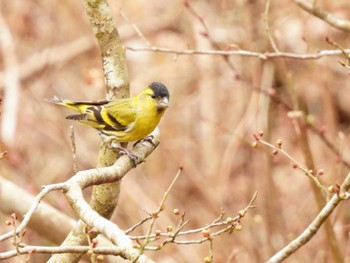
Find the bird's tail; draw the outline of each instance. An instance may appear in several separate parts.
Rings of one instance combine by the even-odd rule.
[[[60,105],[64,104],[63,101],[65,101],[61,98],[57,96],[52,97],[54,98],[47,98],[44,100],[51,103],[60,104],[62,104]]]
[[[59,97],[55,96],[54,97],[50,99],[46,99],[46,101],[60,105],[64,106],[75,111],[80,112],[82,113],[81,104],[79,104],[74,101],[63,99]]]
[[[81,113],[85,113],[87,108],[92,107],[90,106],[95,106],[107,104],[109,102],[108,100],[92,101],[75,101],[59,98],[61,97],[54,96],[54,97],[50,99],[46,99],[46,101],[60,105],[64,106],[70,109]]]

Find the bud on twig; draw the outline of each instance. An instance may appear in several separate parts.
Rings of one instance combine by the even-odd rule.
[[[238,213],[239,217],[242,217],[240,218],[244,217],[244,216],[246,212],[245,210],[240,210]]]
[[[175,208],[173,211],[173,212],[175,215],[179,215],[180,213],[179,209]]]
[[[204,238],[206,238],[210,239],[211,238],[210,233],[211,232],[207,229],[203,229],[205,230],[202,230],[202,234]]]
[[[96,259],[98,262],[102,262],[104,260],[104,256],[102,255],[98,255],[96,258]]]
[[[282,140],[280,139],[279,138],[276,142],[276,145],[280,150],[282,145]]]
[[[242,229],[242,225],[241,224],[237,224],[235,227],[236,232],[237,231],[241,231]]]
[[[320,169],[319,171],[318,169],[317,176],[322,176],[324,174],[324,170],[323,169]]]

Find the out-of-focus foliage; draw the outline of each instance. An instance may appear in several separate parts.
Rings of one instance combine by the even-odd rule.
[[[162,144],[145,162],[124,178],[119,204],[112,220],[124,228],[130,227],[146,216],[145,212],[154,210],[181,164],[185,170],[170,195],[164,212],[157,222],[157,228],[164,230],[169,225],[176,225],[179,219],[171,213],[175,207],[185,212],[189,220],[188,229],[202,226],[216,218],[223,209],[231,217],[247,205],[255,190],[259,191],[256,210],[250,210],[242,222],[243,231],[214,238],[214,257],[217,262],[262,262],[302,231],[317,213],[316,206],[308,178],[292,168],[291,163],[280,155],[271,157],[269,148],[251,148],[252,132],[263,129],[267,140],[283,139],[283,148],[303,163],[303,157],[298,139],[298,131],[284,109],[256,90],[273,88],[283,101],[293,107],[292,94],[301,94],[309,108],[310,117],[316,126],[325,128],[325,134],[342,153],[342,158],[349,159],[349,140],[350,88],[348,71],[337,62],[345,58],[340,56],[311,60],[276,59],[265,61],[250,57],[234,56],[227,58],[232,67],[220,56],[192,56],[147,52],[127,51],[132,95],[136,94],[152,81],[162,81],[169,89],[171,106],[160,123]],[[82,1],[13,0],[0,2],[0,11],[12,35],[15,54],[1,53],[0,58],[0,71],[6,70],[4,56],[14,56],[18,66],[31,61],[19,73],[30,72],[20,80],[15,138],[12,144],[0,141],[0,149],[9,151],[4,160],[0,160],[0,174],[36,195],[42,185],[63,181],[72,176],[72,163],[69,130],[70,122],[64,119],[68,111],[45,102],[44,99],[56,95],[69,99],[94,100],[105,98],[100,55],[87,19]],[[204,20],[215,46],[204,35],[205,30],[199,20],[180,1],[140,0],[136,1],[109,1],[121,36],[126,46],[143,47],[147,45],[130,24],[134,23],[152,45],[174,49],[241,49],[261,52],[272,51],[262,16],[265,8],[264,1],[194,1],[190,4]],[[271,1],[269,16],[269,27],[280,51],[303,53],[335,48],[325,41],[326,36],[346,49],[349,42],[349,36],[303,11],[290,1]],[[347,172],[339,160],[314,133],[310,133],[310,145],[316,166],[325,171],[322,180],[326,185],[341,182]],[[74,123],[79,169],[95,168],[99,142],[98,133],[91,129]],[[201,262],[208,252],[208,244],[195,246],[170,245],[149,256],[161,262]],[[328,245],[325,241],[324,232],[320,231],[312,241],[295,254],[289,262],[322,262],[329,257]],[[341,250],[345,255],[348,233],[349,215],[343,204],[332,218]],[[325,0],[316,2],[337,16],[350,19],[348,2],[339,0],[329,3]],[[56,192],[48,196],[48,202],[69,214],[73,214],[63,196]],[[81,52],[79,45],[72,47],[69,43],[85,37],[89,46]],[[33,234],[29,235],[27,243],[38,244],[46,242]],[[0,93],[4,97],[3,80],[1,74]],[[120,9],[125,13],[129,21],[121,18]],[[43,61],[39,59],[40,52],[47,52]],[[141,234],[148,230],[145,226],[135,234]],[[70,52],[76,55],[65,59]],[[45,63],[45,58],[55,63]],[[65,47],[56,52],[58,46]],[[36,70],[41,62],[44,66]]]

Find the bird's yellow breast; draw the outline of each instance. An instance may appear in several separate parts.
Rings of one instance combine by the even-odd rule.
[[[132,99],[132,106],[136,109],[137,115],[136,119],[129,126],[126,131],[122,132],[116,132],[114,134],[118,141],[123,142],[128,142],[140,140],[150,134],[156,127],[158,125],[161,118],[165,111],[165,109],[158,111],[156,103],[153,99],[152,100],[148,94],[144,94],[139,96]]]

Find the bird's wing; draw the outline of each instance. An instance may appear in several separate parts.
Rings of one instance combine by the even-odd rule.
[[[104,121],[110,126],[117,130],[125,130],[136,120],[137,114],[137,108],[134,103],[134,102],[131,98],[129,99],[115,100],[103,106],[103,110],[101,111],[101,115]]]
[[[131,98],[125,99],[119,99],[111,101],[106,100],[96,101],[80,101],[64,100],[57,97],[51,100],[52,102],[63,105],[73,110],[80,112],[80,114],[70,115],[65,118],[69,119],[79,121],[87,125],[97,129],[102,129],[114,131],[124,131],[128,129],[130,124],[132,124],[135,120],[137,115],[136,106],[134,106],[134,102]]]

